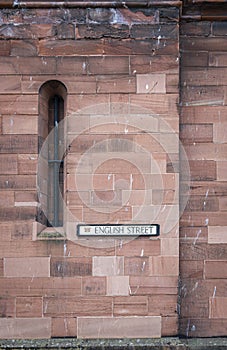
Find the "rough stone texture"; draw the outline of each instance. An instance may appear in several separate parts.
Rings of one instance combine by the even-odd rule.
[[[52,336],[105,337],[145,337],[177,334],[176,310],[178,277],[178,189],[179,185],[178,148],[179,117],[177,108],[179,71],[178,31],[179,9],[171,3],[169,7],[133,8],[41,8],[36,2],[37,8],[3,9],[0,18],[0,123],[1,127],[0,184],[1,191],[0,203],[3,210],[0,215],[2,238],[0,250],[1,256],[1,302],[2,322],[10,328],[9,337],[22,338],[28,335],[19,327],[27,319],[48,319],[48,334],[41,333],[36,335],[46,337]],[[48,187],[48,167],[46,161],[40,162],[39,153],[42,145],[48,134],[48,100],[52,94],[59,94],[64,100],[68,125],[65,129],[68,149],[65,153],[65,197],[68,210],[64,215],[65,227],[59,233],[45,226],[45,216],[48,205]],[[139,237],[128,242],[116,240],[110,244],[103,238],[94,245],[74,237],[76,225],[83,222],[90,223],[161,223],[161,236],[153,239]],[[159,292],[167,302],[166,307],[159,306],[156,302]],[[88,316],[91,324],[91,330],[96,327],[93,334],[87,331]],[[212,128],[207,127],[205,136],[209,139]],[[99,322],[103,323],[103,332],[98,332]],[[117,333],[112,327],[118,324]],[[66,240],[61,236],[62,232],[66,235]]]
[[[202,22],[193,21],[189,22],[183,22],[181,28],[181,51],[182,55],[181,78],[181,90],[182,94],[180,135],[189,159],[191,171],[191,181],[190,192],[191,196],[181,220],[180,253],[181,259],[180,264],[181,286],[180,284],[181,310],[180,334],[193,337],[220,336],[226,335],[226,315],[225,311],[226,297],[226,290],[222,288],[222,284],[226,282],[225,266],[227,262],[226,257],[223,253],[226,249],[226,223],[224,218],[226,214],[226,195],[225,191],[226,181],[225,161],[226,157],[226,139],[224,131],[227,111],[225,94],[226,90],[226,53],[222,52],[221,43],[227,41],[222,29],[226,23],[212,21],[212,16],[217,16],[217,7],[213,9],[210,21]]]
[[[49,338],[51,335],[51,318],[37,318],[33,316],[32,318],[0,318],[0,333],[1,339],[13,339],[17,338],[32,339]]]
[[[88,318],[78,317],[78,338],[89,338],[91,339],[100,338],[137,338],[139,333],[141,338],[147,338],[151,336],[154,338],[159,338],[161,335],[161,316],[131,317],[126,316],[124,317],[113,317],[98,318],[92,317],[93,318],[86,317]]]
[[[49,277],[50,275],[50,258],[46,257],[34,257],[30,258],[29,257],[25,258],[4,258],[4,276],[7,277]]]
[[[178,332],[178,312],[181,316],[179,334],[192,337],[221,336],[227,335],[226,300],[226,237],[227,218],[226,161],[227,147],[226,126],[227,56],[224,50],[226,46],[226,3],[219,7],[200,1],[185,0],[180,24],[181,40],[181,62],[179,52],[179,9],[172,0],[155,6],[129,8],[125,5],[120,8],[72,8],[44,7],[24,8],[3,8],[0,15],[0,217],[1,221],[0,270],[0,338],[81,337],[124,337],[175,336]],[[50,228],[45,230],[45,218],[43,212],[47,207],[47,164],[42,162],[38,186],[42,196],[37,197],[37,165],[40,148],[47,135],[48,99],[52,93],[61,95],[65,100],[66,116],[74,114],[65,130],[68,138],[65,159],[65,199],[69,210],[65,215],[64,236]],[[160,223],[161,237],[151,239],[142,237],[126,242],[117,239],[108,246],[103,238],[91,246],[85,241],[75,241],[75,227],[80,222],[93,223]],[[69,347],[94,348],[100,345],[112,348],[124,347],[198,349],[221,348],[221,342],[165,340],[151,344],[139,339],[113,343],[56,342],[36,343],[33,347]],[[191,181],[189,192],[183,190],[186,178],[184,161],[179,162],[179,133],[189,161]],[[179,247],[179,202],[178,198],[179,170],[181,174],[181,203],[191,195],[180,222],[180,252]],[[180,308],[178,296],[179,268],[180,255]],[[179,91],[179,63],[182,71]],[[1,348],[7,347],[7,343],[1,342]],[[115,335],[113,328],[117,323],[118,327]],[[89,318],[90,332],[86,323]],[[53,82],[44,88],[47,81]]]
[[[76,225],[81,222],[94,223],[146,223],[160,221],[161,226],[172,213],[177,213],[178,203],[177,199],[178,179],[175,163],[178,158],[178,139],[173,140],[175,129],[178,133],[177,91],[174,87],[178,80],[178,25],[170,19],[173,13],[178,20],[179,11],[175,6],[166,18],[162,18],[164,13],[155,8],[151,11],[124,9],[50,9],[3,10],[0,28],[1,52],[0,62],[1,164],[0,186],[2,190],[1,202],[4,209],[0,218],[6,223],[2,227],[3,235],[1,244],[3,272],[1,287],[3,298],[1,304],[3,317],[9,316],[22,318],[46,316],[52,318],[49,336],[77,336],[89,337],[85,327],[80,328],[82,316],[86,325],[86,317],[97,317],[108,318],[110,327],[96,336],[130,337],[134,336],[149,337],[150,320],[159,320],[153,334],[159,336],[169,328],[169,335],[177,334],[176,308],[178,265],[178,249],[170,249],[164,233],[172,230],[162,225],[160,239],[139,238],[126,244],[117,241],[110,247],[93,249],[67,241],[44,240],[55,235],[48,229],[39,236],[41,224],[35,226],[38,231],[28,232],[25,221],[34,222],[36,218],[42,225],[44,219],[41,210],[47,210],[47,165],[38,163],[38,151],[47,134],[47,103],[49,90],[67,98],[66,116],[79,111],[78,117],[69,118],[68,129],[69,148],[65,160],[66,184],[65,195],[69,211],[65,215],[66,237],[74,240]],[[171,292],[167,308],[150,308],[159,290],[165,298]],[[10,335],[16,338],[25,337],[25,333],[14,330],[12,325]],[[166,203],[161,192],[170,190],[173,194]],[[167,268],[170,256],[162,260],[162,255],[174,255],[172,268]],[[49,89],[39,88],[50,79],[62,82],[49,84]],[[38,184],[42,197],[36,197],[36,177],[38,169]],[[118,323],[123,325],[114,334],[111,326]],[[166,323],[160,319],[169,315],[169,309],[172,317]],[[93,157],[101,162],[98,169],[92,161]],[[86,151],[89,157],[78,163]],[[16,308],[9,308],[10,296]],[[132,324],[130,329],[124,328],[129,319]],[[79,164],[80,168],[75,179],[75,167]],[[178,246],[178,233],[172,243]],[[153,69],[152,63],[157,66],[158,61],[159,70]],[[104,153],[108,155],[108,160],[102,159]],[[10,226],[9,219],[18,224]],[[159,197],[152,194],[159,189]],[[43,204],[40,210],[38,199]],[[113,122],[106,125],[106,119]],[[142,301],[142,314],[139,306]],[[94,175],[91,184],[90,175]],[[146,108],[141,114],[141,107]],[[173,223],[169,220],[167,226]]]

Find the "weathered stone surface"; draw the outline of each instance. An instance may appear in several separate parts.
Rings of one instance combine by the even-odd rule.
[[[0,17],[0,89],[1,173],[0,177],[1,197],[1,225],[0,266],[2,305],[1,329],[7,328],[6,333],[0,331],[0,337],[30,338],[67,337],[146,337],[177,334],[177,317],[175,312],[177,299],[179,253],[178,226],[174,221],[178,221],[178,190],[179,76],[179,7],[171,1],[167,4],[133,7],[123,3],[109,8],[92,3],[92,9],[83,2],[77,5],[85,7],[72,7],[72,2],[65,3],[65,7],[53,7],[54,3],[35,3],[14,4],[15,8],[2,9]],[[48,101],[57,93],[64,99],[64,111],[60,108],[61,117],[78,114],[67,126],[70,146],[64,160],[65,200],[69,208],[64,217],[64,232],[67,237],[56,237],[55,230],[36,222],[46,209],[49,184],[47,164],[37,173],[37,165],[40,148],[49,132],[48,119],[53,114]],[[151,221],[161,223],[161,236],[154,239],[138,237],[127,243],[118,239],[105,248],[104,239],[99,239],[100,246],[89,246],[88,241],[74,241],[77,222],[94,223],[142,223]],[[222,132],[211,122],[189,122],[182,139],[192,142],[212,142],[213,130],[217,141]],[[214,85],[206,89],[206,105],[211,95],[219,98],[219,105],[225,101],[225,87]],[[208,197],[206,205],[214,223],[219,201]],[[200,89],[194,99],[192,88],[183,92],[191,104],[200,101]],[[75,171],[86,153],[91,155],[85,167],[81,166],[75,182]],[[194,210],[202,203],[202,195],[195,194],[190,203]],[[165,219],[171,214],[171,228],[168,236],[164,234]],[[208,260],[218,252],[214,249],[204,256]],[[216,175],[216,168],[211,168],[210,183]],[[195,68],[190,83],[197,84]],[[193,259],[203,255],[195,248]],[[221,33],[220,28],[213,26],[213,33]],[[214,57],[213,62],[222,62],[221,57]],[[226,149],[222,146],[220,158],[224,156]],[[196,138],[188,139],[191,132],[195,133]],[[91,159],[101,161],[97,167]],[[195,263],[189,273],[194,275]],[[38,181],[41,177],[43,182],[41,188]],[[193,110],[194,120],[198,112]],[[217,176],[221,176],[220,165]],[[201,69],[200,77],[205,80]],[[40,208],[37,193],[42,204]],[[207,113],[203,109],[203,119]],[[155,216],[159,209],[160,217]],[[94,175],[91,182],[88,177]],[[54,81],[44,86],[47,81]],[[221,192],[225,185],[223,180]]]
[[[147,338],[151,334],[153,338],[160,337],[161,333],[161,317],[156,316],[138,317],[119,317],[93,318],[86,318],[78,317],[78,338],[98,338],[101,334],[101,338],[134,338]],[[112,331],[113,327],[115,330],[113,335]]]
[[[0,318],[0,334],[1,338],[12,339],[34,339],[50,338],[51,332],[51,318],[37,318]]]
[[[201,22],[195,20],[182,23],[181,29],[182,59],[181,92],[182,103],[181,118],[180,136],[185,148],[191,171],[190,197],[181,220],[180,249],[180,274],[182,279],[181,284],[181,307],[180,334],[192,337],[204,337],[212,335],[221,336],[226,333],[226,324],[224,315],[226,296],[223,286],[225,282],[226,247],[225,232],[226,223],[222,211],[226,211],[224,183],[226,179],[224,150],[226,142],[224,130],[225,124],[221,110],[216,114],[219,104],[223,106],[223,112],[226,112],[225,99],[226,54],[221,53],[221,47],[226,39],[224,32],[225,22],[211,22],[211,17],[219,18],[220,14],[218,7],[213,6],[208,20]],[[195,13],[207,16],[209,5],[196,9],[194,4]],[[186,12],[193,10],[190,6]]]
[[[50,265],[50,275],[56,277],[67,277],[80,276],[84,276],[91,275],[92,273],[92,259],[90,258],[74,258],[64,257],[62,258],[51,258]]]

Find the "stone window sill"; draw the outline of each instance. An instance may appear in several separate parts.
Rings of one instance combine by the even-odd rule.
[[[40,224],[36,222],[35,224],[34,222],[33,233],[33,240],[64,240],[66,239],[66,235],[64,227],[47,227]]]

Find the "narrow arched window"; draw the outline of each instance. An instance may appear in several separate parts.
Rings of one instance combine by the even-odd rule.
[[[48,123],[49,138],[48,165],[48,220],[47,224],[50,226],[58,227],[63,225],[63,211],[61,197],[64,191],[63,186],[63,176],[64,162],[61,158],[61,153],[60,149],[64,145],[63,133],[63,129],[60,124],[61,120],[63,119],[64,113],[64,101],[61,96],[57,95],[57,94],[50,98],[49,103],[48,110],[49,114]]]
[[[64,148],[64,132],[63,121],[65,113],[66,99],[66,88],[61,82],[54,80],[56,81],[49,81],[41,86],[39,96],[39,138],[40,152],[42,156],[42,164],[41,169],[39,172],[39,183],[40,199],[41,206],[38,221],[48,227],[59,227],[63,226],[64,217],[63,210],[64,186],[64,161],[62,155],[62,151]]]

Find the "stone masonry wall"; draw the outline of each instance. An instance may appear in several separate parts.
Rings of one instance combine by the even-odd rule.
[[[148,8],[96,8],[2,9],[0,15],[0,189],[0,233],[1,237],[0,254],[0,338],[43,338],[67,336],[85,338],[158,337],[178,334],[178,318],[177,314],[179,253],[178,228],[178,129],[179,125],[178,108],[179,53],[178,36],[179,9],[173,6],[159,7],[152,6]],[[39,206],[37,182],[37,169],[39,150],[38,126],[40,117],[39,92],[41,85],[54,79],[65,85],[67,91],[66,108],[66,134],[69,150],[66,156],[64,197],[67,207],[62,237],[51,238],[37,223],[37,210]],[[77,223],[157,223],[161,225],[160,238],[136,238],[127,243],[119,240],[106,244],[105,240],[91,242],[74,240]],[[75,171],[79,159],[86,160],[80,164],[82,170],[78,175],[82,182],[75,182]],[[206,275],[211,277],[213,265],[221,262],[206,261]],[[210,141],[212,125],[208,124],[203,126]],[[101,166],[94,169],[92,159],[99,160],[99,153],[101,157]],[[223,177],[222,162],[219,166],[216,176]],[[209,203],[210,192],[206,199],[210,205],[218,205],[215,198]],[[214,62],[222,61],[222,56],[215,56]],[[94,177],[89,188],[89,175]],[[81,158],[86,151],[89,158]],[[215,166],[211,159],[209,169]],[[216,308],[211,311],[214,318]],[[220,224],[209,221],[214,226]],[[103,154],[109,157],[104,161]],[[218,308],[219,299],[215,299]],[[223,200],[219,205],[225,205]]]
[[[226,170],[227,139],[226,135],[227,117],[226,95],[227,79],[227,54],[226,50],[227,40],[226,35],[227,23],[214,21],[197,21],[192,19],[181,23],[181,100],[180,135],[188,156],[191,170],[191,183],[190,198],[180,224],[181,228],[180,233],[181,315],[180,334],[193,337],[225,336],[227,331],[226,306],[227,308],[226,259],[227,245],[226,184],[227,179]],[[198,18],[202,16],[211,17],[216,15],[221,18],[225,12],[222,4],[216,6],[216,11],[198,11]]]

